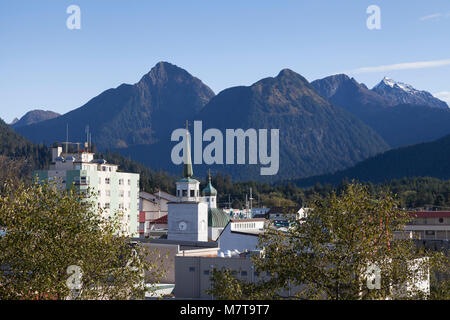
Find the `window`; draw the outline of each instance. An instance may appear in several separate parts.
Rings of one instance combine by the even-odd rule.
[[[119,204],[119,209],[124,209],[124,204],[122,203]]]
[[[119,185],[123,185],[124,184],[124,180],[123,179],[119,179]]]
[[[443,223],[444,221],[444,219],[443,218],[439,218],[439,223]]]
[[[241,276],[247,276],[247,271],[241,271]]]
[[[189,267],[189,272],[195,272],[195,267]]]
[[[128,179],[128,185],[131,186],[131,181],[132,180]]]
[[[203,274],[205,275],[209,275],[210,274],[209,270],[204,270]]]
[[[110,209],[110,203],[105,203],[104,209],[105,208],[106,209]]]
[[[187,197],[187,190],[182,190],[182,195],[183,197]]]
[[[98,196],[101,196],[101,190],[98,190]]]
[[[194,197],[195,195],[195,190],[190,190],[190,197]]]
[[[110,178],[105,178],[105,184],[110,184]]]
[[[124,196],[124,191],[122,190],[120,190],[119,194],[122,199]]]
[[[102,166],[102,171],[106,171],[106,167],[104,166]]]

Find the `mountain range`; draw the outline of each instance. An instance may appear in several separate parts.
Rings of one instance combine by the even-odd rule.
[[[450,133],[450,110],[445,102],[433,97],[430,93],[413,89],[410,85],[398,84],[386,77],[370,91],[365,85],[346,75],[341,74],[327,77],[311,83],[318,93],[334,104],[342,107],[357,117],[374,130],[392,147],[397,147],[432,141]],[[398,92],[398,98],[394,97]],[[390,85],[385,84],[389,81]],[[403,92],[402,87],[406,88]]]
[[[186,120],[191,118],[197,112],[214,96],[214,92],[198,79],[192,76],[186,71],[168,63],[160,62],[135,85],[122,84],[116,88],[107,90],[90,100],[83,106],[56,118],[22,127],[16,128],[17,131],[34,142],[52,143],[56,141],[66,141],[66,126],[69,125],[69,136],[71,141],[86,141],[85,129],[87,125],[92,135],[92,139],[101,150],[112,148],[125,148],[131,145],[148,144],[153,144],[161,140],[165,140],[172,128],[183,126]]]
[[[375,90],[383,85],[378,85],[372,90],[345,75],[336,75],[310,83],[302,76],[289,69],[282,70],[277,76],[263,79],[250,86],[242,86],[225,89],[217,95],[200,80],[181,68],[166,62],[160,62],[135,85],[123,84],[116,88],[107,90],[77,109],[56,118],[14,128],[33,142],[48,144],[66,139],[66,126],[69,125],[69,141],[85,141],[85,127],[89,126],[93,141],[101,151],[110,149],[155,168],[179,173],[181,169],[170,162],[170,151],[174,144],[170,142],[170,134],[174,129],[184,127],[186,120],[202,120],[204,128],[218,128],[224,133],[226,129],[249,128],[280,129],[280,172],[271,179],[299,178],[335,172],[352,166],[361,161],[394,147],[434,140],[450,133],[450,110],[446,109],[431,96],[402,84],[407,90],[394,99],[398,88],[394,84],[392,92]],[[259,166],[233,165],[212,166],[213,170],[231,174],[233,178],[242,180],[259,179]],[[207,166],[196,165],[193,170],[198,175],[205,175]],[[398,101],[408,101],[408,104],[397,105]],[[417,95],[416,99],[405,97]]]
[[[224,90],[214,97],[197,113],[190,119],[202,121],[204,131],[210,128],[216,128],[225,133],[226,129],[250,128],[261,129],[280,129],[280,170],[275,177],[261,177],[259,173],[260,166],[250,165],[216,165],[208,166],[194,165],[194,172],[200,176],[206,175],[207,168],[217,172],[228,173],[235,179],[243,180],[254,179],[261,180],[265,178],[272,181],[281,177],[300,176],[308,176],[313,172],[329,172],[338,168],[343,168],[387,149],[387,144],[372,130],[352,115],[341,108],[333,105],[317,94],[306,79],[289,69],[284,69],[275,77],[263,79],[248,87],[243,86],[235,87]],[[115,150],[155,168],[162,168],[170,172],[179,173],[179,168],[171,163],[170,157],[172,144],[168,143],[169,135],[167,139],[150,145],[137,145]]]

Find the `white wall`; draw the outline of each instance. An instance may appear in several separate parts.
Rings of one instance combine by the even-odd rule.
[[[229,223],[222,233],[219,239],[219,244],[220,252],[226,253],[227,250],[233,251],[236,250],[242,252],[246,250],[250,251],[252,250],[256,250],[258,246],[258,241],[259,237],[256,235],[244,234],[240,233],[232,232],[231,227],[232,223]]]
[[[181,202],[177,203],[168,203],[168,240],[174,240],[199,241],[208,241],[208,207],[206,203],[192,203]],[[180,230],[179,226],[181,222],[185,223],[187,226],[186,230]]]

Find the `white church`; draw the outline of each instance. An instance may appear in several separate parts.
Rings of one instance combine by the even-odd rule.
[[[217,190],[212,186],[210,173],[208,176],[208,183],[200,196],[200,182],[193,178],[193,169],[191,160],[190,143],[190,135],[188,130],[186,130],[186,145],[184,151],[183,178],[176,182],[176,201],[168,202],[168,240],[205,242],[210,241],[216,241],[219,235],[229,222],[231,217],[217,207]]]

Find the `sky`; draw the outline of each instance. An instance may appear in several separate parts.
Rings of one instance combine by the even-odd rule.
[[[372,88],[385,76],[413,85],[417,89],[426,90],[450,103],[450,0],[411,1],[407,0],[348,0],[344,1],[328,0],[219,1],[205,0],[130,0],[126,1],[82,0],[42,0],[38,1],[0,0],[0,117],[7,123],[33,109],[42,109],[65,113],[79,107],[105,90],[116,87],[123,83],[135,83],[159,61],[168,61],[181,67],[200,79],[216,93],[226,88],[239,85],[249,85],[263,78],[277,75],[282,68],[292,69],[311,81],[333,74],[345,73]],[[381,29],[369,29],[366,22],[370,15],[366,11],[371,4],[380,7]],[[65,23],[71,15],[66,9],[73,4],[80,8],[80,29],[69,29]]]

